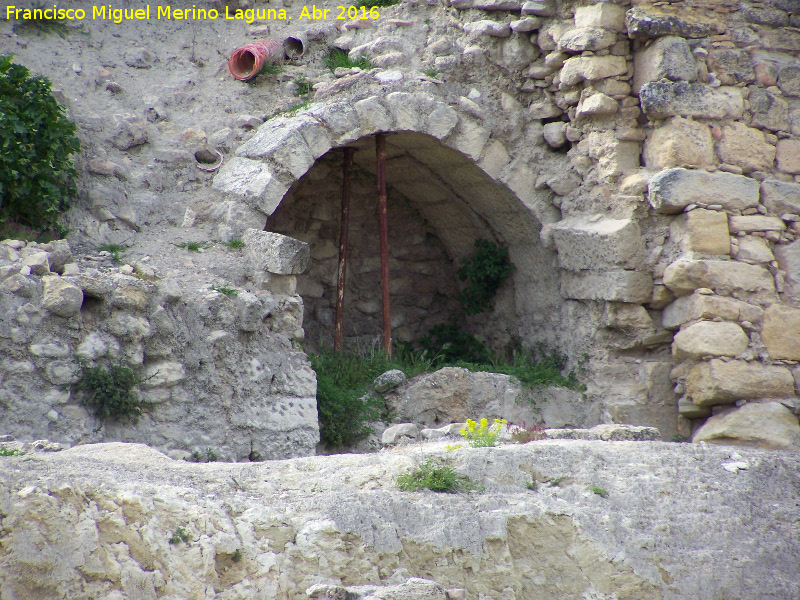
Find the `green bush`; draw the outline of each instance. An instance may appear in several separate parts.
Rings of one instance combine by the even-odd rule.
[[[70,199],[76,195],[75,178],[77,174],[70,156],[80,150],[79,140],[75,136],[76,126],[67,119],[65,112],[51,93],[49,80],[40,76],[30,77],[28,68],[12,63],[12,56],[0,56],[0,225],[13,222],[41,232],[52,228],[64,233],[57,222],[60,214],[68,208]]]
[[[427,334],[419,338],[419,344],[430,359],[435,365],[453,364],[459,362],[464,362],[477,364],[490,362],[492,358],[491,353],[484,343],[474,336],[463,331],[460,325],[454,321],[446,324],[438,324],[432,327]]]
[[[341,352],[324,351],[317,355],[310,355],[311,364],[317,375],[317,402],[321,441],[332,447],[349,446],[366,437],[373,431],[365,423],[382,418],[385,409],[382,400],[368,395],[368,391],[377,376],[398,366],[381,353],[365,356]]]
[[[139,376],[129,368],[121,365],[113,365],[107,369],[99,366],[91,367],[82,366],[80,379],[75,385],[77,390],[83,392],[85,396],[82,403],[93,408],[97,417],[102,419],[111,418],[117,419],[131,417],[136,423],[144,405],[134,392],[134,388],[142,382]]]
[[[459,297],[466,314],[476,314],[490,310],[492,306],[492,300],[498,289],[514,270],[514,266],[509,259],[508,249],[484,239],[479,239],[474,242],[476,252],[472,257],[461,260],[462,266],[456,271],[460,281],[468,281],[469,285],[460,293]]]
[[[481,491],[483,487],[474,483],[467,477],[456,473],[451,467],[439,465],[432,460],[427,460],[416,470],[398,477],[396,484],[398,488],[404,491],[414,491],[422,489],[428,489],[435,492],[444,493],[451,493],[477,491]]]

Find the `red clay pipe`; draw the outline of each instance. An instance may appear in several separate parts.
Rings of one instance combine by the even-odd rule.
[[[273,62],[283,51],[281,43],[276,40],[268,39],[264,40],[258,40],[237,49],[232,52],[228,64],[229,70],[232,76],[238,80],[243,81],[248,81],[256,76],[267,62]]]
[[[385,160],[386,156],[384,135],[376,135],[377,173],[379,200],[378,206],[379,210],[380,236],[381,280],[383,329],[383,349],[387,356],[391,356],[392,352],[391,341],[390,292],[389,277],[387,196],[385,174]]]
[[[338,278],[334,339],[334,352],[341,351],[342,347],[344,303],[349,223],[349,208],[352,164],[354,149],[345,147],[343,165],[343,183],[341,209]]]

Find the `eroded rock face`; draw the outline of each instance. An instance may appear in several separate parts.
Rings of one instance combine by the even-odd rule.
[[[791,528],[774,527],[774,522],[794,522],[800,515],[796,502],[800,454],[708,445],[552,440],[492,448],[445,451],[445,443],[407,446],[378,454],[305,458],[248,465],[196,465],[170,459],[144,446],[123,444],[90,445],[54,453],[4,457],[0,494],[4,533],[0,556],[0,593],[9,598],[39,598],[201,597],[211,589],[231,600],[264,596],[284,600],[345,588],[402,584],[437,593],[461,587],[468,597],[579,600],[588,597],[634,597],[646,600],[695,598],[710,600],[735,587],[739,599],[790,598],[800,593],[800,573],[795,559],[800,549]],[[399,491],[394,480],[429,458],[442,461],[486,487],[484,493],[456,494]],[[410,578],[422,575],[430,582],[407,584]],[[734,567],[741,561],[747,562],[746,572]],[[36,539],[47,549],[32,549]]]

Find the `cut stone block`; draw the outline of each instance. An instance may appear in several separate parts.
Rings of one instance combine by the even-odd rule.
[[[762,231],[762,232],[771,231],[783,231],[786,227],[783,221],[779,218],[759,215],[746,215],[742,216],[734,215],[730,215],[729,228],[731,233]]]
[[[788,408],[777,402],[767,402],[765,403],[749,403],[733,411],[713,416],[694,434],[692,441],[696,443],[702,441],[712,443],[750,445],[770,449],[795,450],[800,449],[800,424],[797,417]]]
[[[645,83],[662,79],[667,79],[673,81],[694,81],[697,77],[697,67],[689,46],[686,40],[681,37],[673,36],[665,36],[656,40],[648,47],[636,53],[634,59],[633,93],[638,94]]]
[[[800,214],[800,184],[794,183],[790,183],[774,180],[766,180],[761,183],[761,200],[765,207],[774,214],[782,214],[787,213],[796,214]]]
[[[713,173],[679,168],[672,168],[661,172],[650,180],[648,200],[658,213],[671,214],[680,212],[691,203],[710,204],[720,204],[727,210],[741,210],[757,206],[759,201],[759,185],[757,181],[749,177],[718,171]],[[798,210],[800,210],[800,185],[798,185]]]
[[[707,356],[737,356],[747,349],[749,342],[749,338],[738,324],[729,322],[721,322],[701,321],[679,331],[675,336],[672,348],[673,357],[678,361],[689,359],[699,360]]]
[[[738,238],[739,243],[736,258],[737,260],[747,262],[753,264],[762,264],[769,263],[775,259],[771,249],[767,241],[759,237],[747,236]]]
[[[745,172],[760,171],[771,171],[776,153],[776,147],[766,141],[763,131],[748,126],[740,122],[722,127],[722,137],[717,145],[717,149],[720,159],[724,162],[741,167]]]
[[[763,327],[761,337],[771,358],[777,359],[800,360],[800,309],[778,304],[770,305],[765,311]]]
[[[643,154],[645,162],[648,168],[659,169],[674,167],[702,167],[716,163],[711,132],[707,125],[679,117],[674,117],[664,122],[663,126],[656,129],[650,134],[644,144]]]
[[[633,269],[641,265],[644,249],[640,229],[634,221],[629,219],[616,220],[603,218],[595,221],[579,217],[565,219],[552,226],[553,237],[558,253],[560,267],[574,271],[620,267]]]
[[[730,238],[727,214],[720,211],[710,211],[702,209],[696,209],[675,220],[671,226],[671,238],[677,241],[684,250],[706,254],[725,255],[730,254]]]
[[[775,366],[765,366],[758,363],[735,360],[727,362],[720,359],[713,360],[695,365],[690,371],[686,380],[686,392],[697,405],[708,406],[719,404],[729,404],[741,399],[770,398],[782,398],[794,395],[794,380],[788,368]]]
[[[574,20],[576,27],[599,27],[613,31],[620,32],[626,32],[625,19],[625,8],[608,2],[603,2],[597,4],[575,8]]]
[[[678,116],[710,119],[741,118],[744,108],[743,99],[738,89],[729,87],[715,89],[707,85],[697,83],[675,82],[647,82],[639,90],[640,105],[645,115],[652,119],[663,119],[674,116]]]
[[[593,26],[576,28],[567,32],[560,38],[558,46],[560,51],[578,53],[585,51],[597,51],[615,45],[617,36],[613,31]]]
[[[649,274],[636,271],[621,271],[592,272],[588,271],[578,274],[566,272],[562,274],[561,291],[562,296],[566,298],[592,300],[605,300],[641,304],[648,302],[651,298],[653,285],[652,278]]]
[[[571,58],[564,62],[560,75],[561,86],[572,86],[584,80],[595,81],[627,73],[627,65],[624,57],[609,55],[607,56],[592,56]]]
[[[657,38],[663,36],[679,36],[683,38],[703,38],[709,34],[710,29],[708,23],[698,23],[691,20],[661,13],[648,6],[638,6],[629,10],[626,15],[626,24],[629,37],[639,39]]]
[[[775,293],[774,279],[769,271],[765,267],[729,261],[701,260],[681,259],[666,267],[663,278],[664,284],[680,296],[700,288],[720,289]]]
[[[663,309],[662,316],[662,326],[668,329],[676,329],[684,323],[695,320],[720,318],[731,321],[748,321],[755,324],[762,320],[764,312],[761,308],[736,299],[713,295],[696,293],[680,297]]]
[[[307,243],[276,233],[249,229],[242,235],[246,250],[245,255],[254,271],[264,271],[275,274],[284,275],[294,275],[303,273],[307,267],[310,259],[310,251]]]

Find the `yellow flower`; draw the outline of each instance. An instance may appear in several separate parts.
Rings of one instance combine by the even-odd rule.
[[[480,425],[481,429],[486,429],[488,425],[488,421],[486,418],[482,418],[480,422]]]

